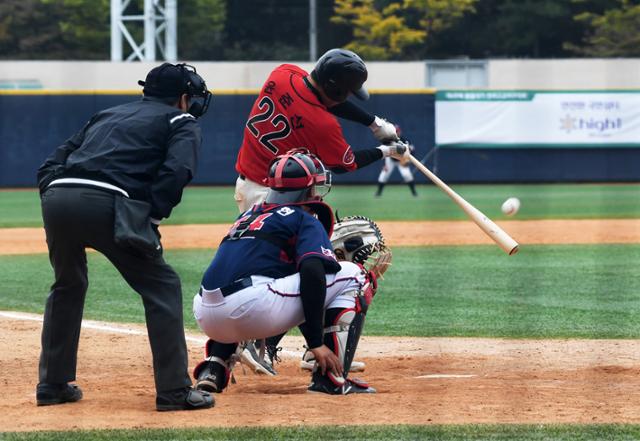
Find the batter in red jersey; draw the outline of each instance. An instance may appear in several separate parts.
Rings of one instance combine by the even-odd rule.
[[[406,147],[398,141],[394,125],[381,118],[374,116],[346,99],[352,94],[360,99],[368,99],[368,94],[363,85],[368,76],[365,64],[355,53],[342,49],[331,49],[320,58],[311,74],[294,65],[284,64],[274,69],[264,84],[245,125],[243,141],[236,164],[239,175],[236,185],[235,198],[241,213],[263,201],[269,188],[265,184],[269,165],[275,157],[295,148],[305,148],[319,157],[328,168],[337,173],[342,173],[356,170],[384,157],[402,157],[408,155]],[[345,140],[336,116],[359,122],[370,127],[375,137],[385,144],[376,148],[353,150]]]

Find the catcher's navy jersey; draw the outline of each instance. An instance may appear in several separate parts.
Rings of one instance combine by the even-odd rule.
[[[253,275],[259,275],[280,278],[296,273],[301,262],[310,257],[317,257],[323,259],[327,273],[335,273],[341,269],[336,259],[328,236],[321,222],[298,205],[277,205],[261,204],[240,215],[229,231],[230,236],[241,223],[254,216],[244,236],[234,240],[223,240],[213,260],[203,276],[202,285],[207,291],[223,287],[241,278]],[[252,231],[268,235],[272,240],[251,236]],[[286,245],[287,250],[277,245],[278,241]]]

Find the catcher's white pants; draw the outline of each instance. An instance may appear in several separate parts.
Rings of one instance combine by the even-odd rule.
[[[238,177],[236,182],[234,198],[238,207],[240,213],[243,213],[256,204],[261,203],[265,200],[269,188],[246,178],[244,180]]]
[[[196,293],[193,303],[194,316],[200,328],[209,338],[222,343],[229,343],[266,338],[284,333],[304,322],[304,315],[300,293],[300,277],[298,273],[278,279],[261,276],[252,276],[253,286],[243,289],[223,298],[219,289],[211,290],[202,289],[202,296]],[[355,292],[365,284],[365,275],[358,265],[350,262],[340,262],[342,268],[338,273],[326,276],[327,286],[324,308],[355,308]]]
[[[399,161],[394,161],[389,157],[385,157],[384,164],[378,178],[378,183],[387,183],[391,174],[396,167],[399,171],[405,183],[413,182],[413,176],[410,169],[408,165],[401,165]]]

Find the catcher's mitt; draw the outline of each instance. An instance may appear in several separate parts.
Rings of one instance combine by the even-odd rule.
[[[334,226],[331,242],[336,256],[339,260],[346,260],[363,265],[367,271],[372,271],[377,278],[381,277],[391,264],[392,256],[391,250],[384,243],[384,239],[378,226],[369,218],[362,216],[348,216],[338,220]]]

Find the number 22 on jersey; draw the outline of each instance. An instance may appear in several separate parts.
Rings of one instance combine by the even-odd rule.
[[[249,130],[258,140],[261,144],[274,155],[278,155],[278,148],[273,145],[272,141],[286,138],[291,132],[291,127],[286,116],[280,113],[274,115],[275,106],[272,100],[268,96],[264,96],[257,105],[260,112],[253,116],[247,121],[246,125]],[[265,121],[269,121],[272,127],[268,127],[260,131],[256,126],[256,124]]]

